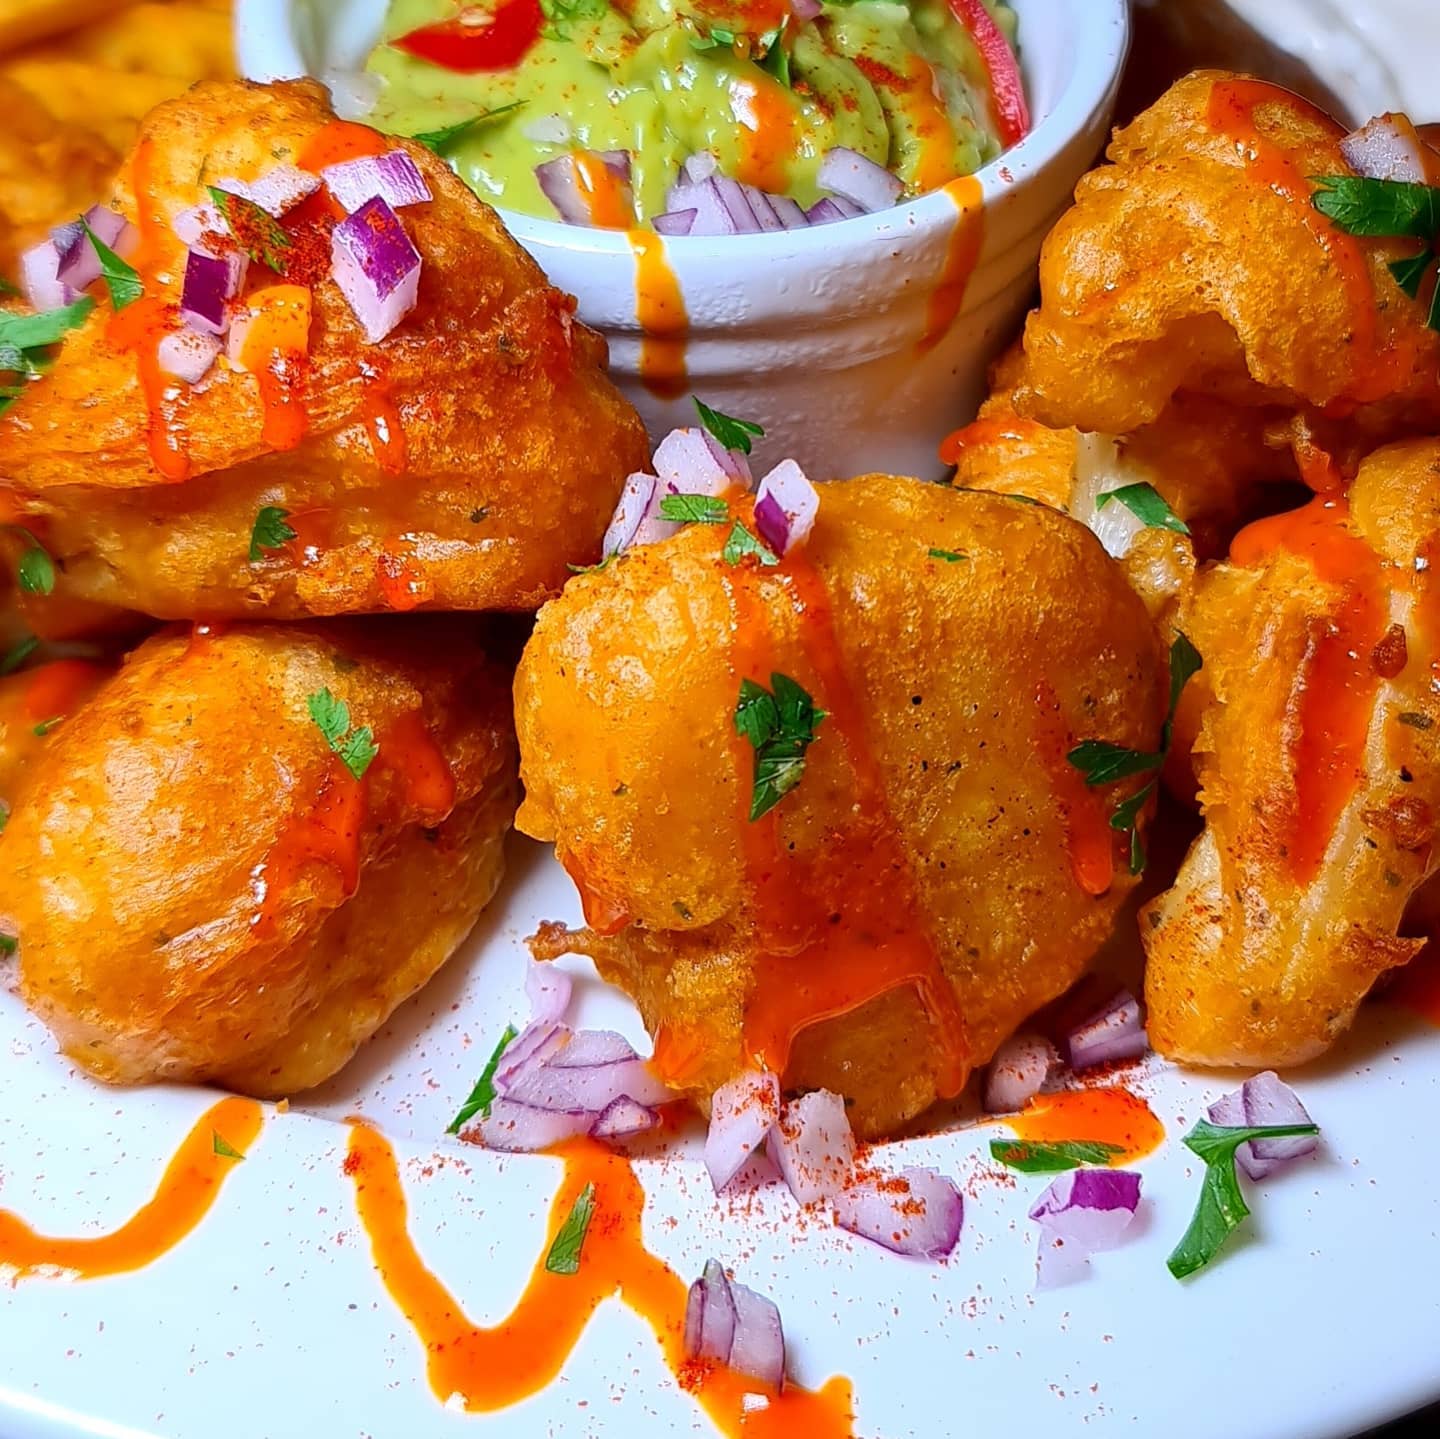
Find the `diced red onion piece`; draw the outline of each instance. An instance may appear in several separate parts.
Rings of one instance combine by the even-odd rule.
[[[98,252],[82,228],[73,227],[73,222],[52,232],[61,256],[58,272],[59,280],[77,292],[101,277],[101,264]],[[138,231],[120,215],[104,206],[95,205],[85,213],[85,222],[98,240],[124,258],[133,253],[138,242]]]
[[[984,1107],[988,1113],[1008,1113],[1020,1110],[1038,1093],[1061,1061],[1056,1048],[1045,1037],[1030,1033],[1021,1033],[1013,1036],[999,1047],[986,1072],[983,1094]]]
[[[569,144],[573,137],[573,131],[570,121],[558,112],[535,118],[522,127],[523,136],[534,143],[561,145]]]
[[[668,487],[668,493],[698,494],[715,497],[722,495],[734,481],[729,469],[718,460],[707,442],[708,433],[700,428],[686,427],[673,430],[661,441],[654,454],[653,463],[659,480]]]
[[[546,1061],[551,1067],[559,1069],[591,1067],[638,1059],[637,1052],[623,1036],[611,1031],[590,1030],[574,1032],[568,1042]]]
[[[1029,1217],[1040,1225],[1037,1259],[1037,1286],[1044,1289],[1067,1282],[1085,1273],[1090,1254],[1115,1247],[1121,1241],[1138,1208],[1142,1177],[1136,1172],[1105,1168],[1081,1168],[1058,1175],[1029,1212]]]
[[[660,514],[660,503],[666,489],[655,476],[638,472],[628,476],[603,541],[603,553],[607,556],[622,553],[633,546],[655,542],[677,533],[682,527],[679,523],[663,519]]]
[[[275,218],[280,218],[320,188],[321,179],[313,173],[290,164],[285,163],[273,167],[248,186],[243,193],[253,202]],[[219,188],[228,189],[239,182],[222,182]]]
[[[819,493],[795,461],[787,459],[780,462],[759,482],[755,512],[756,525],[761,537],[780,555],[805,542],[811,531],[819,508]]]
[[[573,990],[573,981],[567,972],[549,963],[532,963],[526,971],[525,991],[532,1008],[532,1022],[550,1022],[562,1019],[571,1001]]]
[[[849,147],[837,146],[828,151],[822,160],[817,177],[819,187],[856,205],[867,213],[892,207],[899,199],[903,189],[903,183],[883,166]]]
[[[546,1063],[534,1063],[505,1086],[505,1095],[519,1102],[543,1109],[572,1111],[584,1109],[595,1115],[605,1110],[614,1100],[623,1096],[645,1105],[660,1105],[673,1097],[670,1091],[649,1069],[645,1061],[633,1058],[613,1063],[581,1067],[558,1068]]]
[[[1426,155],[1426,149],[1407,120],[1400,124],[1395,116],[1383,115],[1372,119],[1365,125],[1345,137],[1339,144],[1348,165],[1356,174],[1367,178],[1421,184],[1434,183],[1428,179],[1427,159],[1434,165],[1434,157]]]
[[[697,214],[696,209],[688,209],[667,211],[653,217],[651,223],[657,233],[668,236],[691,234]]]
[[[1295,1125],[1313,1122],[1296,1094],[1272,1071],[1266,1071],[1246,1081],[1239,1090],[1226,1094],[1208,1109],[1207,1116],[1212,1123],[1228,1127]],[[1318,1147],[1318,1136],[1296,1136],[1285,1138],[1255,1141],[1240,1146],[1236,1153],[1237,1163],[1253,1181],[1263,1179],[1293,1160],[1313,1153]]]
[[[732,213],[723,203],[715,181],[713,176],[704,182],[674,184],[667,194],[667,210],[695,209],[696,214],[689,234],[696,236],[708,236],[734,234],[741,232]],[[748,222],[751,229],[755,228],[752,214]]]
[[[718,1261],[711,1259],[706,1263],[701,1280],[696,1281],[701,1293],[695,1356],[709,1359],[722,1364],[728,1364],[734,1337],[736,1313],[728,1279]]]
[[[189,384],[196,384],[211,370],[222,348],[222,342],[218,336],[204,333],[192,328],[185,328],[166,335],[157,346],[157,360],[162,371]]]
[[[228,228],[217,206],[207,201],[178,212],[172,221],[172,228],[175,234],[188,249],[214,254],[204,243],[207,235],[224,236],[228,234]]]
[[[197,250],[188,252],[181,297],[181,315],[188,327],[216,336],[223,334],[229,325],[228,302],[242,286],[247,263],[246,257],[237,252],[218,258]]]
[[[851,1177],[834,1196],[837,1223],[843,1228],[903,1255],[936,1259],[946,1257],[955,1249],[963,1223],[963,1198],[953,1182],[933,1170],[907,1167],[896,1174],[864,1174]]]
[[[75,258],[86,243],[83,224],[77,219],[52,227],[49,236],[57,249],[60,265],[65,265]]]
[[[744,193],[761,231],[766,232],[780,231],[785,228],[775,209],[771,198],[766,192],[750,186],[743,186]]]
[[[432,200],[432,193],[422,173],[411,156],[403,149],[395,149],[376,156],[365,156],[322,168],[321,174],[332,195],[347,212],[354,212],[369,199],[378,196],[395,209]]]
[[[1128,1060],[1144,1054],[1149,1047],[1138,1001],[1127,991],[1122,990],[1102,1009],[1071,1031],[1066,1040],[1069,1064],[1072,1069],[1079,1070],[1101,1064]]]
[[[373,197],[335,227],[332,238],[332,274],[372,344],[388,336],[416,304],[422,259],[393,209],[381,197]]]
[[[802,23],[816,18],[823,12],[823,5],[820,0],[791,0],[790,7],[791,14],[797,22]]]
[[[808,224],[812,226],[860,217],[866,212],[852,202],[840,196],[827,196],[820,199],[805,212]]]
[[[784,229],[791,230],[810,227],[811,222],[803,208],[796,201],[786,196],[768,195],[768,201]]]
[[[506,1152],[534,1153],[569,1139],[590,1133],[597,1117],[590,1111],[568,1112],[535,1108],[501,1095],[492,1101],[489,1115],[478,1120],[466,1134],[489,1148]]]
[[[659,1122],[659,1117],[653,1108],[640,1104],[626,1096],[620,1096],[601,1112],[591,1131],[593,1137],[601,1139],[621,1139],[647,1132],[655,1128]]]
[[[717,1260],[708,1260],[701,1278],[692,1284],[687,1300],[683,1348],[687,1358],[706,1360],[721,1364],[779,1390],[783,1386],[785,1365],[783,1328],[777,1308],[771,1301],[740,1284],[731,1284]]]
[[[683,162],[682,173],[684,180],[694,184],[699,184],[709,179],[717,173],[719,165],[716,155],[709,151],[700,151],[691,155]]]
[[[719,1087],[712,1097],[710,1122],[704,1146],[704,1161],[716,1193],[724,1190],[780,1118],[780,1101],[778,1079],[772,1072],[746,1071]]]
[[[766,1151],[796,1200],[806,1206],[827,1197],[837,1200],[855,1166],[855,1144],[842,1096],[828,1091],[812,1091],[786,1107],[766,1136]]]
[[[753,485],[753,478],[747,458],[743,452],[726,448],[706,430],[705,439],[712,457],[732,481],[750,489]]]
[[[27,302],[37,311],[47,311],[72,303],[77,297],[78,292],[59,280],[60,252],[54,240],[48,240],[25,251],[20,260],[20,287]]]
[[[569,1043],[573,1033],[568,1026],[552,1021],[542,1021],[529,1023],[504,1051],[494,1079],[495,1087],[503,1094],[512,1082],[534,1065],[545,1062]]]

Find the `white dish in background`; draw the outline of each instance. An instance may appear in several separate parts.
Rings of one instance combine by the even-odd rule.
[[[1013,1435],[1085,1439],[1339,1439],[1440,1395],[1435,1349],[1440,1301],[1429,1258],[1440,1223],[1440,1191],[1434,1183],[1434,1115],[1440,1107],[1440,1034],[1377,1004],[1331,1058],[1291,1077],[1325,1133],[1322,1155],[1254,1189],[1248,1231],[1213,1269],[1182,1286],[1163,1263],[1195,1205],[1200,1173],[1178,1138],[1233,1078],[1154,1068],[1136,1083],[1171,1133],[1158,1153],[1139,1163],[1146,1195],[1134,1239],[1097,1259],[1086,1282],[1033,1295],[1034,1236],[1024,1214],[1046,1179],[1019,1176],[1014,1187],[979,1177],[989,1128],[887,1145],[886,1162],[931,1163],[956,1176],[966,1191],[965,1232],[947,1265],[906,1261],[819,1224],[800,1225],[786,1193],[771,1189],[752,1206],[714,1201],[695,1144],[669,1160],[640,1160],[647,1245],[687,1278],[713,1253],[781,1305],[796,1378],[814,1387],[838,1372],[854,1381],[857,1435],[898,1439]],[[419,1251],[478,1323],[508,1313],[538,1256],[559,1165],[543,1157],[503,1158],[446,1140],[442,1132],[507,1020],[524,1016],[522,938],[540,917],[578,918],[572,886],[546,851],[516,840],[514,872],[469,946],[334,1082],[268,1123],[198,1229],[146,1270],[90,1282],[30,1279],[0,1291],[0,1431],[10,1439],[466,1439],[470,1437],[609,1439],[717,1433],[663,1369],[651,1331],[617,1301],[603,1303],[556,1382],[517,1408],[481,1416],[448,1411],[430,1391],[419,1344],[374,1272],[343,1162],[346,1114],[363,1112],[395,1139]],[[109,1090],[74,1073],[14,998],[0,998],[0,1037],[7,1051],[5,1124],[0,1129],[0,1203],[51,1234],[111,1230],[146,1199],[186,1129],[217,1096],[179,1089]],[[578,1019],[643,1037],[632,1009],[612,990],[581,980]]]
[[[688,309],[687,382],[678,399],[657,399],[641,381],[635,257],[625,236],[502,211],[506,225],[560,287],[578,296],[580,316],[609,340],[612,375],[641,412],[654,439],[693,419],[692,390],[717,408],[764,424],[768,458],[795,457],[816,477],[833,478],[880,470],[937,479],[943,471],[937,451],[943,436],[974,415],[989,361],[1014,332],[1031,294],[1040,243],[1103,145],[1128,40],[1128,0],[1010,0],[1020,17],[1022,61],[1036,126],[1024,141],[981,171],[984,237],[958,316],[941,327],[929,312],[958,227],[977,223],[943,191],[874,215],[807,230],[738,237],[671,237],[663,245]],[[265,80],[354,68],[378,36],[384,0],[237,0],[237,37],[242,73]]]

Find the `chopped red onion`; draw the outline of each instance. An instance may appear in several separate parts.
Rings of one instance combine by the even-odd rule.
[[[944,1258],[954,1251],[963,1225],[963,1199],[957,1187],[947,1178],[928,1168],[905,1168],[897,1174],[863,1174],[849,1178],[833,1196],[837,1223],[843,1228],[901,1254],[932,1259]]]
[[[563,221],[569,224],[591,226],[593,222],[590,204],[581,181],[581,175],[574,154],[558,156],[535,167],[535,176],[542,191],[554,206]],[[629,187],[631,180],[631,164],[629,152],[624,151],[591,152],[622,185]]]
[[[74,221],[51,232],[60,256],[57,274],[59,280],[78,292],[101,277],[101,262],[97,251],[83,227]],[[104,206],[94,205],[84,215],[85,223],[98,240],[124,258],[133,254],[138,242],[138,231],[122,216]]]
[[[684,180],[696,184],[706,181],[718,172],[719,163],[715,153],[708,151],[700,151],[691,155],[683,162],[682,173]]]
[[[633,1057],[619,1062],[581,1067],[558,1067],[548,1063],[536,1063],[514,1077],[504,1088],[505,1095],[522,1103],[549,1110],[588,1111],[594,1116],[604,1111],[616,1098],[627,1097],[643,1105],[659,1105],[673,1097],[667,1087],[653,1075],[643,1060]]]
[[[504,1051],[494,1079],[496,1087],[502,1094],[510,1083],[533,1063],[545,1063],[569,1043],[573,1033],[568,1026],[556,1021],[542,1021],[532,1020]]]
[[[805,212],[807,221],[811,226],[860,217],[866,212],[852,202],[840,196],[827,196],[820,199]]]
[[[798,1203],[808,1205],[830,1196],[838,1198],[854,1168],[856,1149],[843,1098],[829,1091],[812,1091],[786,1107],[783,1116],[778,1116],[766,1137],[766,1151]]]
[[[808,227],[811,223],[804,210],[798,203],[789,197],[771,194],[767,196],[770,205],[784,229],[790,230]]]
[[[521,132],[525,138],[535,143],[559,145],[567,145],[573,140],[573,131],[570,121],[560,113],[551,113],[534,119],[523,126]]]
[[[1426,149],[1407,121],[1404,128],[1390,115],[1372,118],[1368,123],[1345,137],[1339,144],[1345,160],[1357,175],[1372,179],[1429,184],[1427,158],[1432,166],[1437,161],[1433,153],[1427,156]]]
[[[249,199],[273,217],[279,218],[320,188],[321,179],[312,172],[284,163],[271,168],[255,181],[248,184],[232,179],[220,180],[218,187]]]
[[[78,291],[59,280],[60,252],[54,240],[47,240],[24,252],[20,260],[20,287],[26,300],[35,310],[43,312],[70,304],[78,297]]]
[[[659,1124],[659,1118],[654,1109],[641,1104],[630,1098],[622,1095],[613,1101],[600,1114],[590,1132],[593,1137],[601,1139],[619,1139],[631,1137],[654,1129]]]
[[[383,198],[373,197],[335,227],[332,238],[332,274],[372,344],[388,336],[417,303],[421,258],[398,216]]]
[[[819,493],[795,461],[787,458],[775,466],[759,483],[755,508],[755,522],[761,538],[778,554],[783,555],[804,542],[811,532],[819,507]]]
[[[1208,1109],[1207,1116],[1212,1123],[1228,1127],[1284,1126],[1309,1124],[1313,1122],[1295,1092],[1272,1071],[1266,1071],[1244,1082],[1241,1088],[1225,1095]],[[1293,1160],[1314,1153],[1318,1147],[1318,1136],[1311,1135],[1254,1141],[1240,1146],[1235,1153],[1241,1167],[1252,1180],[1263,1179]]]
[[[673,430],[661,441],[654,454],[653,463],[659,480],[668,487],[668,493],[698,494],[717,498],[732,486],[733,478],[729,469],[721,463],[708,443],[709,433],[699,428],[686,427]]]
[[[175,234],[188,249],[213,254],[218,253],[206,246],[206,236],[227,236],[228,227],[217,206],[210,201],[206,201],[178,212],[170,223]]]
[[[730,1282],[721,1265],[713,1259],[707,1262],[701,1278],[692,1284],[687,1299],[683,1349],[687,1358],[713,1361],[779,1390],[783,1387],[785,1364],[783,1329],[778,1310],[771,1301],[740,1284]]]
[[[820,0],[790,0],[790,12],[797,22],[803,23],[818,17],[823,12],[823,5]]]
[[[1002,1044],[991,1061],[984,1080],[983,1105],[988,1113],[1010,1113],[1022,1109],[1042,1088],[1061,1061],[1057,1050],[1046,1038],[1032,1033],[1018,1033]]]
[[[637,1059],[637,1052],[624,1037],[612,1031],[597,1031],[572,1032],[567,1042],[548,1059],[547,1063],[557,1069],[582,1068],[611,1064]]]
[[[1132,1171],[1104,1168],[1080,1168],[1057,1176],[1028,1213],[1040,1226],[1037,1259],[1037,1286],[1044,1289],[1076,1279],[1086,1271],[1090,1254],[1116,1247],[1132,1222],[1140,1201],[1141,1175]]]
[[[567,972],[551,964],[532,963],[526,971],[525,991],[532,1008],[532,1022],[551,1022],[560,1020],[568,1009],[573,993],[573,981]]]
[[[373,197],[381,197],[394,209],[433,200],[433,196],[423,175],[411,156],[403,149],[394,149],[378,156],[365,156],[326,167],[320,172],[333,197],[348,213],[352,213]]]
[[[689,234],[697,236],[708,236],[758,232],[758,225],[748,204],[738,205],[726,204],[716,177],[712,176],[703,182],[675,184],[667,194],[667,210],[693,209],[697,212]],[[732,203],[735,192],[731,191]]]
[[[653,217],[651,223],[657,233],[669,236],[690,234],[698,211],[691,209],[668,211]]]
[[[1069,1033],[1066,1042],[1069,1066],[1075,1070],[1136,1058],[1145,1053],[1149,1047],[1138,1001],[1127,991],[1121,989],[1108,1004]]]
[[[749,489],[753,487],[753,478],[746,455],[738,450],[727,449],[706,430],[705,438],[712,457],[732,481]]]
[[[716,1193],[723,1191],[770,1132],[780,1117],[779,1081],[772,1072],[746,1071],[719,1087],[712,1096],[710,1120],[704,1147],[704,1161]]]
[[[500,1151],[533,1153],[591,1132],[598,1117],[592,1112],[539,1109],[500,1095],[492,1101],[489,1114],[476,1122],[468,1132],[486,1147]]]
[[[222,342],[216,335],[203,333],[193,328],[185,328],[166,335],[157,346],[157,360],[162,371],[189,384],[196,384],[210,371],[222,348]]]
[[[218,258],[197,250],[188,252],[180,305],[182,318],[191,329],[218,336],[223,334],[229,325],[228,303],[242,286],[248,263],[245,255],[234,253]]]
[[[882,165],[848,147],[838,146],[828,151],[821,162],[817,177],[819,187],[858,206],[863,212],[872,212],[893,207],[903,191],[903,183]]]

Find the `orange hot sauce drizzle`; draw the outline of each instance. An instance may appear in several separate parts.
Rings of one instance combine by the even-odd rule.
[[[28,673],[21,700],[24,717],[33,724],[66,717],[95,691],[112,670],[103,665],[79,659],[61,659],[47,663]]]
[[[956,132],[940,96],[935,69],[919,56],[911,56],[905,77],[900,83],[900,104],[905,111],[920,148],[916,161],[915,189],[922,194],[954,184]]]
[[[152,1198],[126,1223],[108,1235],[80,1238],[57,1238],[40,1235],[13,1212],[0,1210],[0,1268],[13,1271],[16,1279],[57,1271],[85,1279],[138,1270],[172,1249],[197,1227],[218,1197],[220,1187],[239,1161],[215,1152],[217,1135],[243,1156],[261,1132],[262,1108],[253,1100],[229,1096],[206,1111],[195,1124],[168,1165]]]
[[[579,189],[588,209],[591,224],[598,228],[624,230],[633,225],[635,217],[623,184],[603,161],[591,151],[575,150],[570,154],[576,173]]]
[[[379,376],[368,376],[365,383],[360,413],[375,461],[386,474],[395,475],[403,473],[407,467],[408,447],[401,414],[386,383]]]
[[[1051,433],[1034,421],[1015,415],[995,415],[979,418],[952,432],[942,441],[939,450],[939,457],[944,464],[957,465],[965,450],[971,447],[983,447],[1002,444],[1024,444],[1037,434],[1047,435]]]
[[[816,684],[815,704],[827,712],[818,742],[843,745],[855,787],[855,820],[805,859],[783,849],[776,809],[752,822],[749,813],[754,752],[742,736],[735,737],[742,852],[755,910],[758,950],[752,995],[744,1017],[743,1036],[747,1052],[764,1067],[783,1077],[795,1036],[812,1024],[852,1012],[878,996],[900,988],[914,988],[934,1030],[940,1061],[936,1090],[948,1098],[964,1084],[968,1051],[964,1020],[919,912],[908,861],[886,799],[884,781],[866,737],[863,717],[841,662],[829,597],[820,576],[803,556],[793,551],[775,580],[785,590],[797,616],[800,640]],[[737,572],[729,585],[736,618],[732,668],[737,693],[743,678],[770,686],[772,671],[780,667],[754,574]],[[678,1054],[684,1043],[673,1035],[668,1042]]]
[[[974,176],[961,176],[947,182],[943,188],[955,205],[958,213],[949,239],[945,262],[940,280],[930,298],[925,331],[917,344],[917,353],[926,353],[945,337],[960,312],[968,286],[984,241],[985,219],[982,186]],[[942,460],[946,452],[942,446]]]
[[[777,80],[765,76],[733,80],[730,87],[732,109],[739,126],[739,153],[735,179],[772,193],[783,194],[789,190],[788,157],[794,153],[796,115],[787,91]]]
[[[449,762],[430,732],[422,711],[417,709],[404,713],[382,732],[374,767],[395,772],[402,783],[404,803],[437,822],[450,814],[454,807],[457,789],[454,774]]]
[[[413,559],[387,546],[378,555],[376,561],[376,576],[381,595],[389,609],[399,612],[413,611],[427,596],[428,587],[423,575]],[[397,546],[406,542],[397,539]]]
[[[1380,680],[1370,657],[1384,630],[1387,612],[1382,600],[1381,564],[1373,549],[1348,529],[1349,504],[1343,499],[1319,496],[1299,510],[1257,521],[1240,532],[1231,545],[1231,560],[1240,565],[1257,565],[1280,549],[1307,558],[1321,581],[1342,587],[1342,599],[1328,615],[1326,631],[1310,638],[1287,705],[1285,727],[1295,775],[1295,802],[1286,846],[1292,877],[1306,885],[1318,872],[1338,820],[1359,782],[1373,707]]]
[[[685,351],[689,319],[679,282],[667,258],[661,235],[636,227],[627,232],[627,238],[636,260],[636,298],[637,320],[642,332],[639,366],[641,378],[647,389],[658,398],[675,399],[684,394],[687,384]]]
[[[407,1228],[407,1206],[394,1151],[384,1137],[361,1121],[352,1125],[345,1170],[354,1179],[357,1208],[382,1282],[423,1345],[431,1389],[443,1403],[457,1394],[467,1412],[493,1412],[513,1405],[539,1392],[555,1379],[601,1302],[615,1295],[653,1327],[666,1365],[728,1439],[846,1439],[853,1434],[850,1382],[834,1377],[818,1392],[790,1384],[763,1409],[745,1410],[744,1396],[762,1391],[759,1384],[722,1368],[684,1359],[683,1338],[687,1285],[644,1245],[641,1220],[645,1194],[627,1158],[586,1139],[559,1148],[566,1169],[551,1209],[543,1256],[587,1183],[595,1186],[594,1217],[584,1243],[577,1274],[556,1275],[539,1260],[524,1293],[509,1314],[493,1327],[479,1327],[421,1259]]]
[[[326,167],[355,159],[381,155],[391,148],[393,143],[374,129],[352,122],[336,120],[328,123],[309,137],[300,149],[295,162],[298,167],[317,174]]]
[[[1037,757],[1053,785],[1062,814],[1072,872],[1079,887],[1087,894],[1099,897],[1109,889],[1114,879],[1116,832],[1110,826],[1103,797],[1086,785],[1082,774],[1066,757],[1077,742],[1064,723],[1057,695],[1048,681],[1042,680],[1036,684],[1035,702],[1040,720],[1034,741]]]
[[[1143,1099],[1120,1087],[1103,1087],[1037,1095],[1020,1113],[998,1121],[1010,1127],[1019,1140],[1034,1144],[1093,1141],[1116,1146],[1119,1152],[1108,1161],[1113,1166],[1125,1165],[1156,1150],[1165,1137],[1164,1126]]]

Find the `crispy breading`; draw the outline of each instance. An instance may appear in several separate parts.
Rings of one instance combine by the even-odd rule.
[[[46,737],[3,836],[0,931],[19,936],[20,990],[74,1061],[107,1081],[208,1080],[260,1096],[286,1094],[326,1079],[448,957],[496,889],[515,798],[515,754],[506,671],[489,662],[470,622],[381,620],[300,627],[239,627],[207,636],[167,632],[144,643],[102,689]],[[309,699],[325,689],[348,706],[348,732],[368,726],[379,749],[362,782],[353,778],[308,712]]]
[[[578,946],[638,1002],[664,1072],[700,1100],[754,1059],[747,1025],[766,1002],[849,973],[854,985],[825,1018],[798,1027],[784,1082],[842,1091],[860,1134],[891,1132],[947,1090],[936,1005],[906,983],[864,1000],[896,945],[930,944],[967,1033],[959,1080],[1032,1011],[1073,983],[1108,933],[1131,879],[1108,813],[1138,782],[1087,792],[1065,753],[1082,737],[1153,748],[1164,705],[1164,663],[1143,607],[1086,529],[1045,508],[881,475],[824,485],[810,540],[775,568],[731,567],[720,557],[729,526],[696,526],[573,581],[541,613],[516,678],[516,710],[526,796],[518,827],[548,841],[580,885],[592,931],[544,938],[542,953]],[[734,725],[741,678],[771,686],[775,672],[797,680],[825,711],[799,783],[764,820],[748,822],[754,754]],[[760,976],[787,955],[791,969],[770,989]]]
[[[1181,619],[1205,658],[1203,704],[1194,752],[1205,824],[1170,889],[1142,911],[1151,1041],[1163,1055],[1186,1062],[1251,1067],[1296,1064],[1322,1052],[1347,1026],[1378,975],[1412,957],[1420,942],[1398,936],[1410,897],[1436,869],[1435,819],[1440,812],[1440,708],[1433,690],[1440,659],[1440,593],[1436,580],[1440,523],[1440,441],[1398,443],[1367,458],[1348,498],[1324,512],[1316,499],[1301,520],[1270,520],[1238,537],[1237,557],[1203,576]]]
[[[603,373],[605,342],[573,318],[573,300],[554,289],[486,207],[425,147],[396,139],[427,179],[435,200],[406,210],[404,222],[424,260],[419,304],[386,340],[371,345],[332,278],[314,284],[307,360],[277,354],[250,374],[223,359],[195,388],[154,383],[148,396],[141,375],[179,295],[183,250],[168,221],[205,197],[198,176],[254,180],[280,163],[293,162],[334,121],[318,83],[206,84],[154,112],[118,179],[112,203],[141,224],[146,296],[123,316],[140,337],[118,340],[105,302],[65,341],[52,371],[0,419],[0,469],[23,515],[41,520],[64,573],[56,594],[168,618],[297,617],[403,608],[532,608],[563,584],[569,563],[593,561],[625,474],[646,464],[648,449],[641,422]],[[266,504],[288,510],[300,538],[251,562],[248,554],[255,515]],[[278,433],[298,405],[306,412],[304,435]],[[252,262],[250,292],[278,279]],[[298,243],[330,245],[322,227]]]

